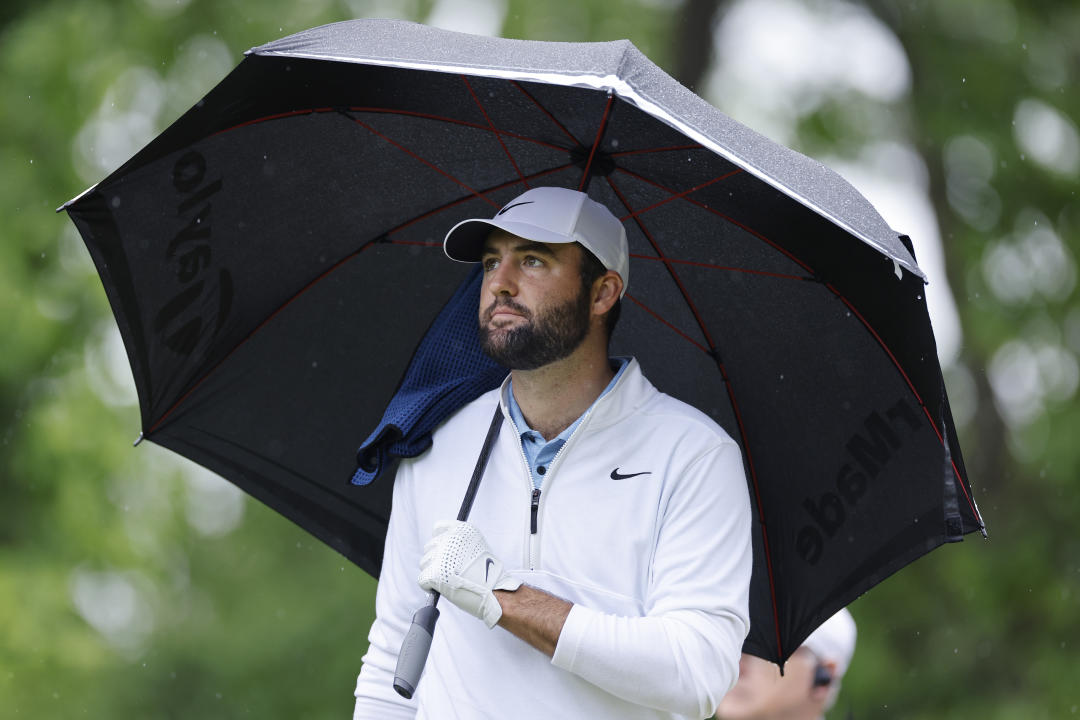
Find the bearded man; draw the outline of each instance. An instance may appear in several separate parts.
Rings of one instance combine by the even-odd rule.
[[[452,228],[443,242],[448,257],[483,264],[483,279],[478,309],[480,341],[485,353],[512,370],[501,387],[464,406],[435,431],[431,450],[399,465],[369,647],[357,682],[354,718],[706,718],[736,681],[741,648],[749,627],[748,597],[751,568],[750,506],[739,446],[706,415],[656,390],[633,358],[608,358],[608,345],[627,286],[629,259],[625,229],[607,208],[577,191],[542,186],[523,193],[489,219],[466,220]],[[411,700],[398,696],[392,688],[397,655],[413,614],[433,590],[449,601],[434,634],[425,673]],[[490,424],[506,428],[495,440],[468,523],[452,520]]]

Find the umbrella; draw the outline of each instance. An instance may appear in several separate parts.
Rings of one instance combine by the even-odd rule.
[[[623,219],[631,248],[630,284],[611,350],[635,355],[658,388],[707,412],[741,444],[755,516],[749,652],[781,663],[819,623],[873,585],[929,550],[983,527],[965,475],[926,308],[924,282],[909,240],[890,228],[868,202],[833,171],[734,122],[670,78],[627,42],[551,43],[474,37],[396,21],[362,20],[315,28],[254,49],[215,89],[117,171],[64,206],[80,231],[98,268],[128,352],[140,400],[142,435],[215,471],[305,528],[373,575],[379,571],[392,482],[351,485],[360,441],[383,438],[365,457],[378,460],[422,450],[434,416],[484,390],[484,368],[433,369],[425,352],[451,327],[446,357],[472,351],[472,329],[447,318],[470,270],[445,260],[439,245],[444,232],[462,218],[489,216],[528,187],[555,185],[585,190]],[[397,391],[428,398],[418,410]],[[386,410],[405,407],[406,422]]]

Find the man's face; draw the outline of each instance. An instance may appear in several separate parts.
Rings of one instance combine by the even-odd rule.
[[[497,230],[486,241],[481,260],[484,271],[479,310],[479,334],[483,351],[502,365],[516,370],[532,370],[567,357],[581,344],[589,332],[591,317],[591,297],[581,280],[581,248],[575,244],[555,244],[537,243]]]
[[[823,711],[827,688],[813,686],[814,669],[817,663],[813,654],[805,648],[800,648],[789,659],[782,677],[776,664],[744,653],[740,661],[740,675],[736,684],[721,701],[716,714],[719,720],[765,720],[773,718],[819,718]]]

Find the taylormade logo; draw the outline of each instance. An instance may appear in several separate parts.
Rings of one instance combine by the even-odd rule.
[[[854,432],[844,445],[851,462],[845,462],[835,475],[835,492],[826,492],[816,497],[806,497],[801,504],[811,521],[798,531],[795,540],[797,554],[810,565],[816,565],[824,553],[826,541],[835,537],[865,494],[874,488],[872,482],[893,459],[905,440],[921,428],[923,423],[915,409],[902,398],[882,413],[872,411],[863,422],[864,433]]]
[[[206,160],[201,154],[191,151],[182,155],[175,163],[172,172],[173,187],[180,193],[176,214],[183,224],[167,245],[164,258],[175,270],[175,276],[181,286],[179,291],[163,304],[156,314],[153,327],[166,347],[180,355],[191,355],[200,344],[206,349],[209,340],[221,329],[231,309],[233,294],[233,285],[229,271],[223,268],[215,273],[212,251],[212,197],[222,189],[222,179],[207,180]]]

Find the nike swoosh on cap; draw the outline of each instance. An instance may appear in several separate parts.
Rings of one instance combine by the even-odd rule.
[[[496,217],[503,215],[511,209],[522,205],[531,204],[536,201],[522,201],[524,202],[514,203],[503,208],[496,214]]]
[[[645,471],[636,473],[628,474],[619,474],[619,468],[616,468],[611,471],[610,478],[613,480],[622,480],[638,476],[647,474],[651,474],[651,471]]]

